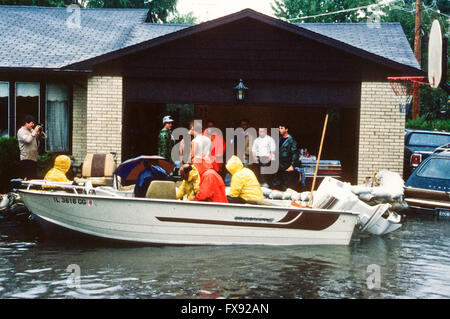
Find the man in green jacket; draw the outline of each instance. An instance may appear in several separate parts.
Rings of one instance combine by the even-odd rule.
[[[289,128],[285,123],[279,126],[280,137],[279,144],[279,166],[277,174],[277,179],[280,184],[280,189],[284,191],[288,188],[294,188],[297,181],[296,174],[294,167],[298,162],[297,144],[293,137],[289,133]]]
[[[175,141],[173,137],[171,132],[174,120],[169,116],[165,116],[162,121],[163,123],[163,127],[160,132],[158,136],[158,155],[172,161],[171,157],[171,153],[172,149],[175,144]]]

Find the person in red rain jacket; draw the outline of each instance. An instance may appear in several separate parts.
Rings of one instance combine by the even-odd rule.
[[[197,169],[200,175],[200,179],[199,190],[194,199],[196,201],[217,202],[228,203],[225,191],[225,185],[223,180],[219,174],[213,169],[212,162],[206,157],[204,156],[200,158],[195,156],[193,163]]]

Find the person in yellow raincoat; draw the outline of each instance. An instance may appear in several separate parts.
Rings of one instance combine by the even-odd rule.
[[[230,185],[230,191],[228,196],[233,199],[233,202],[244,202],[250,200],[263,200],[264,198],[260,185],[253,171],[247,168],[245,168],[241,160],[237,156],[233,155],[228,161],[226,165],[226,169],[231,173],[232,177]]]
[[[187,200],[194,200],[195,195],[199,190],[200,176],[197,170],[194,165],[184,164],[180,170],[183,180],[181,186],[177,190],[176,195],[177,199],[183,199],[185,196]]]
[[[55,158],[54,167],[49,170],[46,174],[43,180],[47,180],[55,182],[72,182],[66,177],[65,173],[66,174],[70,168],[71,164],[70,158],[68,156],[64,155],[60,155]]]

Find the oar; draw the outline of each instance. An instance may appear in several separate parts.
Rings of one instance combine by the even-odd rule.
[[[315,188],[315,183],[318,171],[319,164],[321,156],[322,148],[325,134],[327,125],[328,118],[328,114],[327,112],[325,119],[322,135],[320,144],[319,151],[317,159],[315,171],[310,195],[310,199],[308,205],[310,207],[312,207],[313,196],[314,186]]]

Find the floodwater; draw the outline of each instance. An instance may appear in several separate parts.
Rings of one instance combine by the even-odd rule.
[[[350,246],[297,246],[293,247],[233,246],[220,247],[210,246],[184,247],[130,247],[94,242],[80,242],[69,238],[65,240],[43,239],[32,225],[0,225],[0,298],[450,298],[450,219],[424,218],[409,218],[401,229],[384,237],[376,237],[355,233]]]

